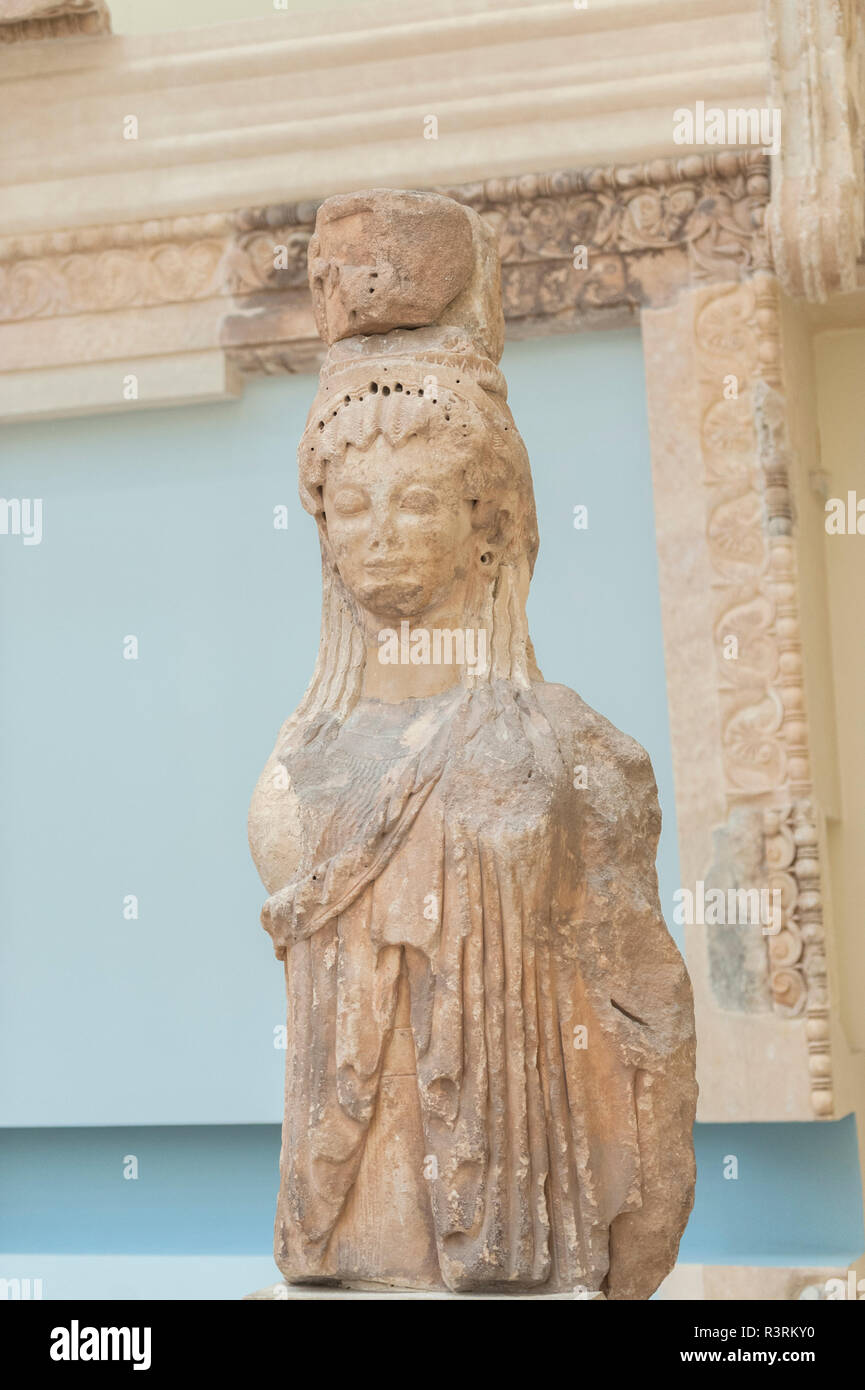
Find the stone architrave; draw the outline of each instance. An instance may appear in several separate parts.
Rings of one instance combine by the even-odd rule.
[[[529,459],[508,407],[500,370],[503,324],[495,235],[473,211],[437,194],[372,190],[329,199],[319,211],[308,257],[316,320],[329,348],[299,451],[301,501],[318,525],[322,552],[323,610],[319,659],[307,694],[281,730],[250,807],[250,845],[268,895],[261,918],[285,967],[288,1003],[286,1092],[275,1254],[287,1285],[373,1286],[455,1293],[647,1299],[671,1269],[694,1196],[692,1128],[696,1099],[693,1005],[689,978],[661,915],[654,862],[661,817],[648,754],[567,688],[544,681],[535,662],[524,609],[538,541]]]

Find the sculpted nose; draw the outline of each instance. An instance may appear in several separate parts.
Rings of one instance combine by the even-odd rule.
[[[370,548],[374,550],[391,545],[395,538],[396,533],[394,519],[389,509],[374,513],[369,542]]]

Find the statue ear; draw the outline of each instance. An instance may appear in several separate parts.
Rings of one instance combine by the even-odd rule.
[[[491,544],[501,544],[506,538],[510,527],[511,516],[508,510],[499,506],[496,499],[476,499],[473,503],[472,527],[476,530],[482,532]]]
[[[506,548],[510,537],[512,517],[508,510],[497,506],[494,502],[487,503],[482,513],[480,504],[476,504],[477,517],[475,521],[475,528],[480,532],[479,541],[479,561],[481,565],[492,571]]]
[[[507,508],[498,507],[491,518],[487,530],[487,537],[490,544],[500,550],[504,549],[508,544],[512,529],[512,514]]]

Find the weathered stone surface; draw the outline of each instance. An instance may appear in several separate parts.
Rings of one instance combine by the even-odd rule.
[[[661,820],[647,754],[567,688],[544,682],[534,660],[524,608],[538,542],[529,461],[506,402],[496,334],[497,270],[477,214],[428,194],[406,233],[405,194],[357,194],[362,213],[350,248],[324,230],[343,221],[324,203],[310,254],[310,274],[330,348],[299,451],[301,499],[319,527],[323,565],[323,622],[318,664],[303,702],[282,729],[252,800],[249,843],[268,894],[261,918],[285,967],[288,997],[286,1098],[275,1254],[290,1285],[367,1283],[433,1292],[596,1293],[615,1299],[646,1299],[670,1270],[693,1199],[694,1035],[690,982],[660,913],[654,859]],[[343,265],[406,267],[413,257],[411,275],[382,276],[374,332],[358,306],[359,277],[343,277]],[[465,225],[473,258],[454,282],[439,228]],[[356,306],[364,334],[342,339]]]
[[[77,34],[106,34],[111,32],[110,17],[106,0],[0,0],[0,43],[9,43],[18,41],[65,37]]]
[[[468,219],[456,202],[420,192],[393,192],[386,190],[332,197],[321,207],[309,249],[310,282],[318,331],[329,345],[339,339],[364,333],[383,333],[392,328],[422,326],[436,321],[446,306],[467,286],[473,263],[472,235]]]

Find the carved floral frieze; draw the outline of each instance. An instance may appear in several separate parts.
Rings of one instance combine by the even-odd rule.
[[[0,0],[0,44],[63,37],[79,34],[93,35],[110,33],[110,14],[105,0]]]
[[[770,891],[776,891],[782,917],[776,931],[766,935],[767,965],[773,1007],[782,1017],[806,1016],[812,1101],[817,1116],[833,1114],[828,1017],[828,987],[820,885],[820,849],[810,770],[785,406],[781,373],[778,286],[774,275],[760,273],[738,284],[706,287],[696,293],[694,329],[698,360],[698,401],[708,549],[713,572],[714,631],[721,718],[720,738],[728,808],[757,805],[763,809],[764,858]]]
[[[761,153],[728,153],[657,161],[645,166],[496,179],[441,190],[474,207],[498,232],[501,253],[504,309],[512,331],[533,331],[535,324],[568,329],[615,310],[634,316],[642,305],[665,303],[692,279],[732,279],[765,265],[764,217],[769,195],[768,162]],[[165,221],[0,240],[0,323],[225,298],[243,311],[246,296],[287,295],[306,305],[305,254],[317,205],[308,203]],[[288,341],[272,343],[285,358]]]

